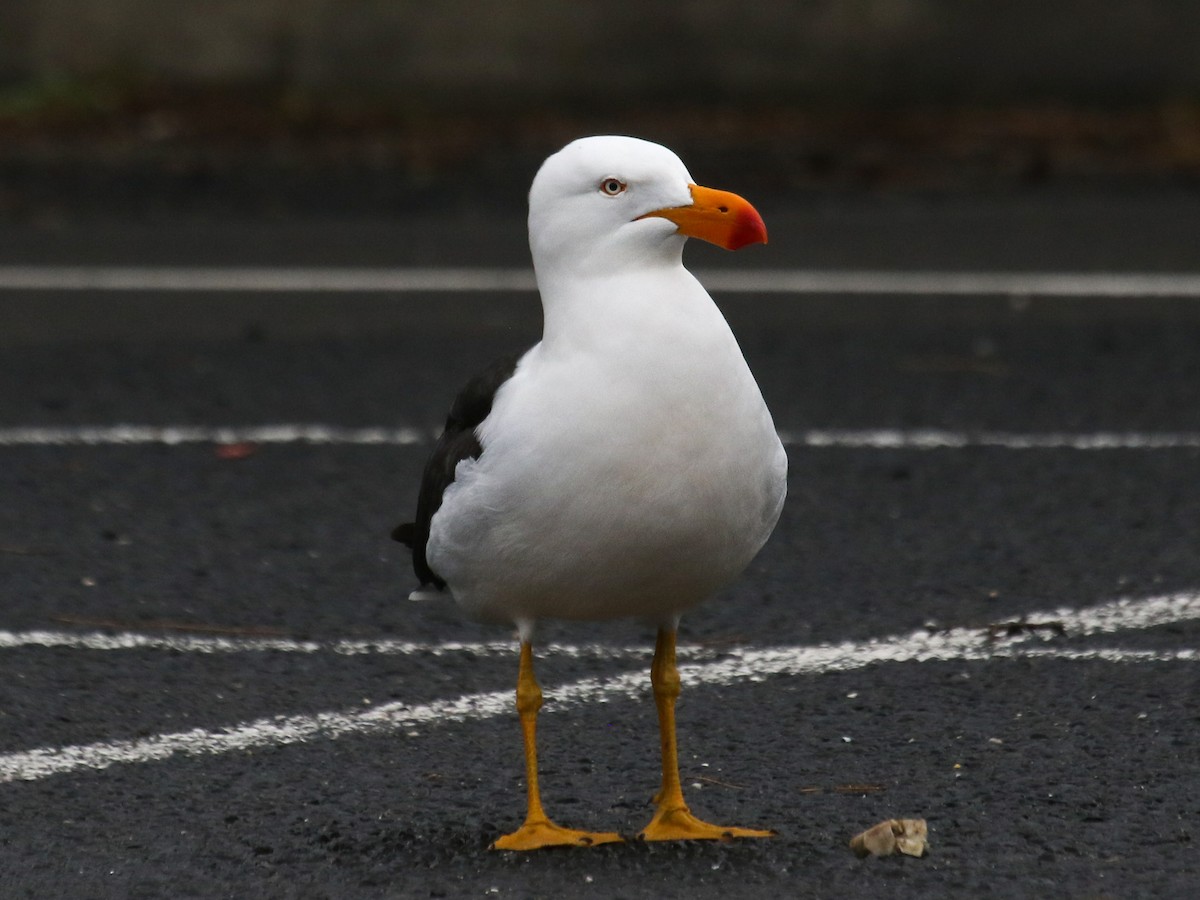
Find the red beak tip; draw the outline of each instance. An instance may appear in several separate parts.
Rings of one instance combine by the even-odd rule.
[[[740,217],[736,229],[731,236],[728,249],[737,250],[755,243],[768,244],[768,236],[765,224],[758,213],[751,208]]]

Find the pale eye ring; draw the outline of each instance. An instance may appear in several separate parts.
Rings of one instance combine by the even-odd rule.
[[[624,192],[627,188],[627,184],[616,177],[607,177],[600,182],[600,191],[609,196],[617,196]]]

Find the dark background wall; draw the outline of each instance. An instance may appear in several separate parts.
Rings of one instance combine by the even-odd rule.
[[[0,217],[52,217],[65,209],[206,208],[282,216],[300,210],[385,213],[421,202],[440,209],[452,195],[473,206],[487,198],[519,209],[532,173],[547,154],[581,133],[628,133],[659,140],[680,152],[698,172],[719,171],[743,189],[775,198],[793,190],[940,191],[1011,189],[1055,183],[1200,186],[1200,0],[695,0],[691,2],[516,0],[0,0]]]
[[[449,104],[462,108],[563,100],[621,104],[633,97],[700,100],[704,96],[736,102],[792,100],[831,102],[1068,100],[1123,103],[1200,95],[1200,5],[1193,0],[816,0],[731,3],[725,0],[564,3],[559,0],[512,0],[504,3],[410,0],[8,0],[0,5],[0,78],[9,80],[122,75],[165,80],[171,84],[280,87],[332,93],[363,92],[400,104]]]

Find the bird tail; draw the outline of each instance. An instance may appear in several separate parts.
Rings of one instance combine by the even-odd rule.
[[[415,523],[404,523],[397,526],[392,530],[391,535],[392,539],[399,542],[412,549],[415,543]]]
[[[446,595],[445,582],[436,576],[424,561],[422,544],[420,555],[420,561],[415,567],[422,584],[408,596],[411,601],[423,601],[439,599]],[[417,561],[417,544],[416,527],[414,523],[404,523],[396,527],[391,533],[391,537],[414,551],[414,562]]]

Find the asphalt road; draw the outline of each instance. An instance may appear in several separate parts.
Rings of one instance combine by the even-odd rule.
[[[487,842],[519,821],[524,797],[516,717],[480,707],[451,721],[404,718],[365,728],[362,711],[397,703],[412,711],[511,689],[516,653],[443,645],[508,640],[506,631],[465,622],[450,604],[409,603],[405,554],[386,535],[412,503],[427,445],[276,443],[229,449],[206,443],[0,445],[0,772],[0,893],[7,897],[550,897],[977,896],[1168,897],[1200,891],[1193,841],[1200,815],[1197,684],[1200,499],[1200,427],[1200,300],[1188,299],[721,295],[720,299],[783,432],[938,428],[959,435],[1125,435],[1121,449],[890,446],[790,442],[790,498],[774,538],[743,578],[685,621],[682,638],[697,665],[679,706],[682,765],[692,806],[713,820],[778,829],[776,839],[732,845],[630,845],[516,856],[487,852]],[[255,426],[278,423],[431,429],[472,369],[537,337],[537,300],[526,294],[293,295],[10,291],[0,294],[0,431],[23,426]],[[1200,199],[1163,192],[1154,196],[979,198],[958,201],[822,202],[817,208],[766,210],[772,244],[728,259],[691,247],[694,265],[972,270],[1195,271]],[[476,213],[416,222],[57,221],[0,227],[3,264],[523,265],[520,216]],[[548,809],[566,824],[635,833],[648,817],[658,774],[653,703],[604,685],[649,663],[621,648],[650,645],[650,630],[636,622],[545,627],[544,641],[585,647],[581,654],[549,650],[538,666],[547,697],[542,728],[543,786]],[[928,819],[932,851],[924,858],[855,859],[845,844],[853,833],[893,815]],[[858,643],[850,662],[718,677],[715,666],[762,647],[797,653],[844,640]],[[1163,620],[1090,627],[1088,610],[1124,597],[1138,607],[1179,594],[1185,611]],[[221,744],[242,726],[329,712],[359,724],[325,723],[303,738]],[[978,628],[971,652],[879,653],[923,629],[936,645],[953,628]],[[122,634],[235,641],[219,653],[179,644],[107,650],[101,638]],[[985,626],[1041,612],[1064,628],[988,641]],[[556,709],[556,689],[588,679],[594,700]],[[87,761],[117,741],[143,756],[99,769]],[[311,653],[246,647],[261,637],[318,641]],[[335,640],[414,642],[406,649],[334,652]],[[151,759],[155,737],[195,731],[186,748]],[[42,747],[64,768],[45,774],[28,754]],[[1179,438],[1149,448],[1145,435]]]

